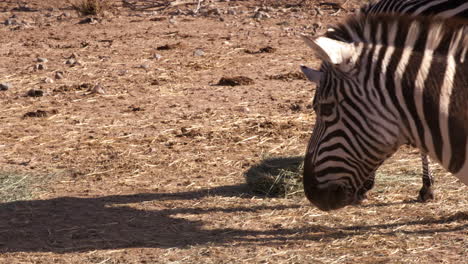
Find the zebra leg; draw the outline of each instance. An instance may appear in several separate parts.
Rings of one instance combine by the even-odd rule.
[[[433,186],[433,182],[434,180],[429,168],[429,163],[428,158],[426,154],[421,153],[422,166],[423,170],[423,174],[422,179],[423,185],[419,192],[418,201],[421,202],[426,202],[434,199],[434,195],[432,187]]]

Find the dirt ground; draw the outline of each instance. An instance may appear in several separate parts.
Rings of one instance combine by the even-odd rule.
[[[364,263],[462,263],[468,259],[468,188],[438,166],[432,165],[436,178],[436,200],[425,204],[414,202],[421,184],[419,154],[406,146],[379,171],[376,185],[363,205],[330,212],[322,212],[315,208],[301,195],[285,198],[254,195],[245,183],[245,172],[267,157],[302,157],[314,124],[314,114],[310,106],[315,87],[298,74],[300,64],[317,67],[319,62],[301,41],[299,34],[310,34],[342,19],[361,3],[357,0],[329,2],[344,3],[343,8],[316,2],[303,7],[269,2],[268,8],[257,10],[262,1],[205,1],[198,15],[191,15],[196,6],[192,3],[135,11],[115,0],[117,7],[105,13],[103,18],[84,20],[63,1],[33,0],[21,8],[15,0],[0,1],[0,83],[10,83],[10,88],[0,92],[0,176],[17,179],[0,187],[2,202],[0,206],[0,263]],[[225,79],[240,76],[239,81]]]

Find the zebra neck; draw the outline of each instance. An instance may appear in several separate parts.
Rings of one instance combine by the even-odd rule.
[[[445,56],[435,54],[433,50],[422,52],[407,48],[386,47],[377,45],[370,48],[367,52],[371,54],[373,63],[369,66],[375,77],[363,82],[373,84],[374,94],[378,95],[384,109],[389,116],[396,119],[400,126],[401,141],[416,146],[443,165],[446,169],[458,176],[464,183],[468,184],[468,105],[468,60],[463,60],[462,53],[458,53],[458,57],[449,53]]]

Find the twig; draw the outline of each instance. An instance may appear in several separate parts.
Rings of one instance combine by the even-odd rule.
[[[198,3],[196,8],[193,12],[195,13],[193,14],[197,14],[199,11],[201,7],[201,2],[202,4],[203,0],[198,0]]]

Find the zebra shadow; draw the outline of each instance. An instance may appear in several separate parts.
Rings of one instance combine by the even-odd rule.
[[[54,252],[58,253],[81,252],[104,249],[115,249],[140,247],[153,248],[183,248],[188,246],[204,244],[214,244],[230,246],[235,242],[257,245],[282,245],[296,241],[321,241],[325,239],[339,239],[367,233],[377,233],[383,235],[393,235],[397,232],[412,234],[451,232],[463,231],[468,225],[460,221],[468,220],[468,213],[459,213],[446,217],[380,225],[360,225],[337,227],[329,227],[325,225],[307,224],[297,227],[289,228],[267,227],[263,230],[233,228],[229,227],[210,229],[204,228],[206,224],[202,219],[215,218],[217,213],[235,213],[264,214],[265,210],[281,213],[281,211],[302,208],[305,204],[281,205],[251,205],[252,201],[246,193],[246,185],[232,185],[194,191],[175,193],[143,193],[128,195],[115,195],[92,198],[64,197],[44,200],[18,201],[0,204],[0,252]],[[234,207],[194,206],[192,202],[208,196],[235,197],[246,197],[243,203]],[[399,226],[426,225],[427,229],[412,231],[395,231]],[[450,223],[456,221],[462,223],[441,228],[432,228],[434,224]],[[179,215],[199,215],[201,220],[188,220]],[[152,210],[139,209],[146,203],[152,203]],[[159,204],[164,201],[171,201],[172,206]],[[190,201],[181,206],[176,202],[182,200]]]
[[[183,248],[194,245],[213,244],[230,246],[234,243],[274,246],[297,241],[317,241],[345,238],[371,233],[387,236],[395,235],[395,233],[422,234],[463,231],[468,225],[462,222],[468,220],[468,213],[458,213],[437,219],[428,219],[397,223],[374,225],[333,226],[329,227],[323,224],[304,224],[298,227],[284,228],[274,226],[266,227],[262,230],[226,227],[210,229],[205,227],[208,216],[211,220],[219,214],[232,213],[264,214],[266,209],[281,214],[281,210],[301,209],[305,204],[281,205],[253,205],[254,201],[247,199],[240,205],[232,207],[210,206],[194,206],[194,201],[202,202],[200,198],[211,196],[226,196],[245,197],[245,185],[231,185],[191,192],[169,193],[143,193],[128,195],[116,195],[92,198],[64,197],[45,200],[19,201],[0,204],[0,252],[54,252],[58,253],[77,252],[84,252],[103,249],[116,249],[142,247],[149,248]],[[412,225],[421,227],[414,231],[399,230],[399,227]],[[456,222],[460,223],[435,229],[432,225]],[[152,203],[151,210],[139,209],[146,203]],[[181,215],[191,215],[191,221],[179,216]],[[193,220],[193,215],[200,216],[200,220]],[[163,205],[162,201],[170,201],[170,204]],[[179,206],[181,200],[189,201]]]
[[[208,244],[231,246],[233,243],[272,246],[295,242],[332,240],[366,234],[394,235],[398,232],[426,234],[463,231],[467,226],[468,214],[463,212],[444,217],[377,225],[329,226],[325,224],[316,224],[304,223],[295,227],[277,225],[265,226],[262,230],[231,227],[227,224],[218,228],[209,228],[211,220],[226,214],[243,214],[264,215],[267,210],[280,215],[282,211],[299,209],[309,206],[303,199],[285,204],[258,205],[258,196],[251,192],[247,184],[238,184],[203,189],[199,190],[170,193],[142,193],[85,198],[79,197],[60,197],[51,199],[19,201],[0,204],[0,253],[19,252],[53,252],[57,253],[82,252],[105,249],[142,248],[185,248],[190,246]],[[212,199],[231,197],[237,202],[232,205],[213,205]],[[412,226],[420,226],[415,231],[404,231],[397,227]],[[432,225],[457,222],[437,229]],[[224,217],[218,221],[225,221]],[[262,199],[270,199],[266,196]]]

